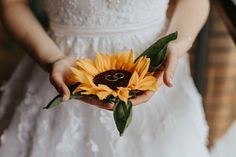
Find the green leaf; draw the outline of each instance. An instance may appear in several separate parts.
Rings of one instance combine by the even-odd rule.
[[[149,70],[150,71],[154,71],[158,69],[159,67],[160,69],[160,67],[165,61],[168,55],[167,46],[167,45],[162,49],[160,50],[158,56],[157,54],[156,59],[155,63],[154,61],[150,63]]]
[[[116,100],[116,99],[113,95],[109,95],[109,97],[108,95],[106,99],[105,97],[105,101],[109,103],[115,102]]]
[[[168,43],[172,41],[177,39],[178,33],[179,32],[175,32],[173,33],[168,35],[160,39],[153,44],[142,53],[141,54],[135,61],[136,62],[141,56],[145,56],[149,58],[150,58],[150,64],[149,71],[153,71],[159,68],[164,62],[167,57],[168,54],[167,49]]]
[[[143,93],[143,91],[137,90],[132,90],[128,92],[130,93],[129,94],[130,98],[134,98],[139,95]]]
[[[118,99],[117,99],[113,113],[114,119],[118,130],[120,134],[121,137],[122,135],[127,127],[128,127],[132,119],[132,106],[133,106],[131,102],[129,100],[127,104],[124,102]]]
[[[132,109],[133,105],[129,100],[128,102],[127,107],[128,111],[127,109],[128,113],[127,116],[126,129],[128,127],[132,120]]]
[[[50,101],[47,106],[46,106],[42,109],[47,109],[55,107],[60,105],[63,101],[63,97],[60,95],[58,95]],[[77,99],[83,96],[82,95],[79,91],[79,93],[71,94],[70,99]]]
[[[58,106],[59,104],[63,102],[63,97],[61,95],[57,95],[56,97],[49,102],[47,106],[44,107],[44,109],[47,109]]]

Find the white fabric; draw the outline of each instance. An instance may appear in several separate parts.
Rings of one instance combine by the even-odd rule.
[[[171,89],[163,86],[159,90],[151,99],[148,103],[135,107],[133,111],[133,119],[131,124],[121,138],[116,128],[113,118],[112,112],[97,108],[76,100],[71,100],[54,109],[46,110],[42,109],[57,93],[48,80],[48,74],[39,67],[30,58],[26,56],[16,70],[12,78],[6,86],[0,104],[0,117],[6,129],[1,137],[2,144],[0,150],[0,157],[129,157],[133,156],[138,157],[208,157],[208,151],[206,147],[208,128],[206,123],[202,106],[202,100],[194,85],[189,69],[188,54],[180,60],[174,80],[174,87]],[[166,12],[168,5],[168,0],[57,0],[44,1],[45,7],[49,15],[51,22],[50,34],[52,38],[62,51],[69,55],[94,58],[96,51],[111,53],[124,50],[134,49],[136,56],[158,39],[165,29],[166,25]]]

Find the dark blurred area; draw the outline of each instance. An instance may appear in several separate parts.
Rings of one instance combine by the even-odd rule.
[[[210,15],[207,23],[203,29],[190,52],[191,56],[191,64],[192,74],[199,92],[203,95],[204,106],[207,120],[210,127],[209,142],[210,147],[214,141],[214,140],[222,136],[236,118],[236,50],[234,42],[236,38],[236,29],[235,25],[236,21],[236,0],[219,0],[217,1],[212,1],[212,6]],[[0,21],[0,87],[4,85],[10,77],[23,55],[23,52],[6,32]],[[40,0],[30,0],[32,10],[33,10],[36,16],[44,27],[46,30],[48,27],[48,19],[41,7]],[[177,0],[172,0],[168,13],[168,17],[171,17]],[[1,87],[0,89],[0,96],[1,94]]]
[[[0,20],[0,87],[9,79],[12,73],[23,55],[23,51],[14,41],[7,33],[4,29],[3,25],[2,24]],[[49,25],[49,20],[46,15],[43,11],[42,9],[42,5],[40,0],[29,0],[30,5],[32,10],[37,18],[45,29],[48,29]],[[1,88],[0,90],[0,95],[1,93]]]

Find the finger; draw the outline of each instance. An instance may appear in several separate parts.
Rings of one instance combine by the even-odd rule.
[[[173,82],[172,82],[175,72],[178,62],[178,57],[177,53],[170,53],[170,54],[167,59],[165,65],[166,63],[166,68],[164,72],[163,80],[165,84],[169,87],[173,87]]]
[[[64,82],[62,76],[59,75],[59,74],[55,74],[51,76],[51,79],[50,77],[51,82],[57,90],[63,97],[63,101],[65,101],[69,100],[70,96],[70,91],[66,84]]]
[[[164,71],[154,71],[156,72],[152,75],[157,78],[157,83],[159,87],[163,84],[163,79]]]
[[[152,91],[147,91],[142,94],[132,99],[130,99],[130,100],[134,106],[147,102],[153,95],[155,93]]]
[[[153,75],[154,77],[159,78],[162,76],[163,76],[164,71],[160,70],[156,70]]]
[[[96,106],[100,108],[109,110],[113,110],[114,104],[112,103],[107,103],[98,99],[87,96],[85,96],[79,99],[91,105]]]

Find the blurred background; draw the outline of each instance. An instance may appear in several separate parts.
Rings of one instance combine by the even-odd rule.
[[[209,137],[209,147],[211,147],[215,140],[222,136],[236,119],[236,49],[235,45],[236,37],[236,0],[213,0],[211,7],[211,12],[208,21],[198,37],[193,47],[190,51],[191,57],[191,66],[192,72],[197,88],[202,95],[206,117],[210,128]],[[4,85],[11,76],[24,53],[23,51],[6,32],[0,21],[0,97],[4,87]],[[48,20],[41,8],[39,0],[30,0],[32,7],[35,14],[41,22],[46,30],[48,26]],[[171,0],[170,7],[168,13],[168,17],[171,17],[177,0]]]

